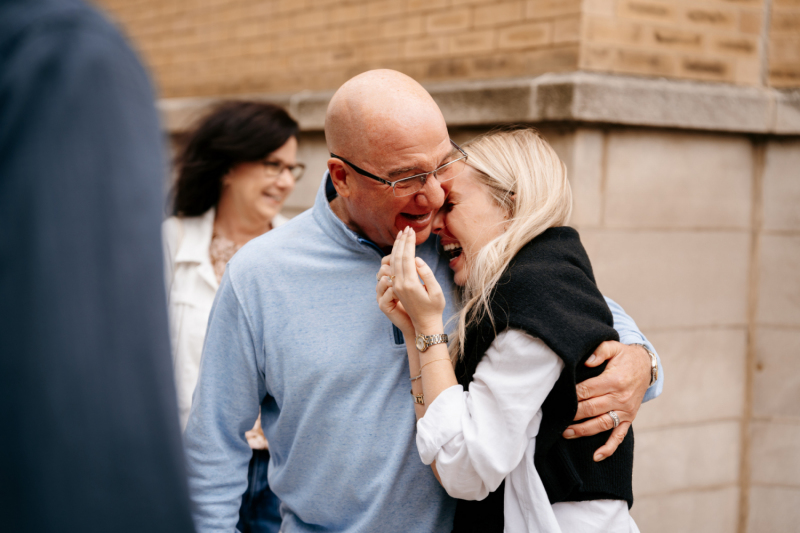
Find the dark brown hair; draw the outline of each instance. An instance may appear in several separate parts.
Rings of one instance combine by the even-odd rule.
[[[176,157],[177,179],[172,190],[172,214],[178,216],[199,216],[218,203],[221,192],[222,177],[237,163],[261,161],[298,133],[298,125],[283,108],[269,103],[238,101],[226,101],[215,106],[188,135],[185,144]]]

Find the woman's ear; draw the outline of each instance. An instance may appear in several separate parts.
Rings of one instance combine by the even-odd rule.
[[[331,177],[332,182],[339,196],[344,197],[349,197],[352,193],[348,178],[347,171],[341,160],[334,158],[330,158],[327,162],[328,169]]]

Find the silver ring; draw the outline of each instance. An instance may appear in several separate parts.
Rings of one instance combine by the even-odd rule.
[[[607,413],[612,419],[613,421],[613,428],[617,428],[620,422],[619,418],[616,413],[612,410]]]

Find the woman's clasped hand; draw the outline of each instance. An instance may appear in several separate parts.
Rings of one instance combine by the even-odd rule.
[[[416,234],[411,228],[407,227],[398,233],[391,255],[384,257],[379,273],[379,281],[377,286],[378,302],[381,309],[404,334],[407,340],[414,337],[416,333],[425,334],[442,332],[443,328],[442,314],[446,305],[445,295],[432,270],[421,258],[415,256],[415,244]]]

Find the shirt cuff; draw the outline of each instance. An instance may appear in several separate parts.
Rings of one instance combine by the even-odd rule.
[[[428,407],[424,416],[418,420],[416,442],[420,458],[424,464],[429,465],[434,461],[440,449],[462,431],[461,426],[462,415],[465,408],[464,391],[462,385],[455,385],[443,390]]]

